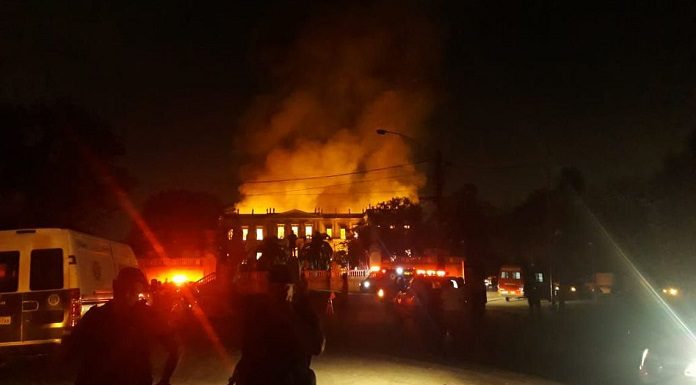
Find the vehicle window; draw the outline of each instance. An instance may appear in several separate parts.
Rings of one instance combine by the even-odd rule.
[[[18,285],[19,259],[20,251],[4,251],[0,253],[0,293],[17,291]]]
[[[511,273],[513,274],[513,279],[516,279],[517,280],[521,279],[521,273],[519,272],[515,272]]]
[[[59,289],[63,288],[63,250],[59,248],[51,249],[36,249],[31,251],[30,274],[30,290],[40,290]]]
[[[535,273],[535,278],[536,282],[543,282],[543,273]]]
[[[508,279],[509,277],[509,276],[508,272],[503,271],[502,273],[501,271],[501,279]]]

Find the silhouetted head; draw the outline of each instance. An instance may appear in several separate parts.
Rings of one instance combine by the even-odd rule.
[[[272,299],[279,301],[292,301],[294,290],[294,277],[288,265],[277,264],[270,267],[268,275],[269,289]]]
[[[146,291],[148,284],[146,277],[140,269],[132,267],[127,267],[120,270],[118,275],[113,282],[114,300],[125,305],[134,305],[139,300],[139,296]]]

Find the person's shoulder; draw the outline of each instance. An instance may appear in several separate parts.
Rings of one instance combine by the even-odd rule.
[[[112,308],[110,301],[105,304],[92,306],[81,318],[80,323],[84,324],[99,323],[106,318],[110,316]]]
[[[149,317],[154,316],[157,312],[148,304],[144,301],[138,301],[133,307],[133,311],[135,314]]]

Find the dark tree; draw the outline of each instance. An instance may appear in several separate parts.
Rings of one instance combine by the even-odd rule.
[[[682,277],[689,280],[696,272],[696,238],[693,234],[696,229],[696,131],[694,131],[682,151],[666,158],[661,169],[649,178],[626,180],[609,186],[600,194],[596,194],[592,200],[602,220],[616,240],[619,246],[639,265],[642,271],[656,277]]]
[[[467,184],[446,200],[442,216],[442,232],[446,247],[452,255],[458,255],[466,257],[468,261],[477,263],[489,271],[496,269],[498,264],[491,242],[495,228],[497,214],[492,206],[479,198],[478,189],[473,184]]]
[[[394,198],[389,201],[380,203],[367,210],[369,231],[364,230],[359,233],[361,238],[367,237],[369,241],[373,241],[372,237],[376,237],[386,250],[383,250],[393,255],[404,256],[407,250],[416,253],[422,250],[426,236],[424,236],[423,215],[421,206],[406,198]]]
[[[158,242],[162,245],[165,256],[170,257],[199,257],[203,251],[208,251],[215,246],[218,227],[218,220],[224,205],[214,196],[207,193],[182,190],[169,190],[152,195],[145,203],[142,210],[143,220],[151,230]],[[159,256],[155,247],[139,227],[134,226],[131,236],[131,243],[139,254],[143,256]]]
[[[524,202],[504,215],[501,222],[500,240],[502,245],[501,253],[505,255],[504,261],[526,265],[534,265],[542,269],[553,269],[555,278],[563,281],[587,279],[588,275],[597,270],[596,246],[601,235],[591,220],[591,213],[585,201],[585,181],[581,172],[573,167],[565,167],[560,170],[554,188],[533,191]]]
[[[118,208],[118,197],[124,195],[124,189],[130,180],[124,170],[116,166],[116,161],[125,151],[120,141],[105,124],[95,117],[69,104],[61,103],[26,106],[2,103],[0,109],[0,228],[37,227],[66,227],[94,233],[103,233],[109,220]]]

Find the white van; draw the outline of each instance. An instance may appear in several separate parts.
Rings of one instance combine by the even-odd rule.
[[[108,301],[113,297],[112,282],[121,268],[130,266],[137,267],[137,261],[131,248],[124,244],[66,229],[25,229],[0,231],[0,348],[46,345],[60,343],[62,337],[75,326],[84,312],[91,306]]]

